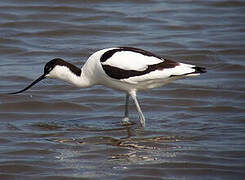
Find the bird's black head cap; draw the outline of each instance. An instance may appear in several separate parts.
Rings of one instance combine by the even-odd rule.
[[[19,91],[11,93],[9,94],[17,94],[25,91],[30,88],[34,85],[47,77],[49,76],[47,76],[55,67],[55,66],[59,65],[64,66],[68,66],[66,65],[70,63],[68,63],[63,60],[59,58],[56,58],[52,60],[47,63],[44,68],[44,74],[42,75],[28,86],[25,88]]]

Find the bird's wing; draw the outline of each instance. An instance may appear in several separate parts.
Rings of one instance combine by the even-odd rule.
[[[115,79],[130,83],[136,83],[144,81],[159,80],[163,81],[169,78],[178,76],[180,78],[186,76],[194,75],[198,75],[199,73],[194,65],[185,64],[166,59],[163,59],[157,56],[150,52],[141,49],[126,47],[120,48],[112,48],[104,51],[100,59],[103,69],[108,76]]]
[[[169,60],[163,59],[157,56],[150,52],[140,49],[134,48],[125,47],[121,48],[115,48],[109,49],[103,53],[100,59],[101,61],[102,66],[106,74],[112,78],[121,80],[125,81],[127,79],[134,77],[134,79],[140,76],[142,80],[142,76],[149,78],[151,78],[148,74],[153,74],[151,73],[157,71],[161,71],[165,69],[169,69],[174,68],[179,65],[179,63]],[[153,78],[159,78],[154,76]],[[169,75],[167,73],[166,76],[168,76]],[[172,75],[170,74],[169,74],[170,77]]]
[[[148,55],[146,52],[148,51],[144,51],[140,49],[132,48],[115,48],[107,51],[102,55],[101,60],[102,65],[105,66],[105,65],[125,70],[143,71],[147,69],[149,65],[152,65],[157,64],[163,62],[163,60],[149,52]]]

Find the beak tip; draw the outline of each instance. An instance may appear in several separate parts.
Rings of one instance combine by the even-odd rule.
[[[41,76],[33,82],[28,86],[25,88],[21,90],[16,92],[8,93],[9,94],[13,94],[11,95],[15,94],[18,94],[23,92],[30,88],[37,83],[43,79],[47,78],[46,77],[46,75],[44,74]]]

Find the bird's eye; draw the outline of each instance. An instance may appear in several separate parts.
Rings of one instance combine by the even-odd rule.
[[[54,68],[46,66],[44,70],[47,74],[48,73]]]
[[[49,73],[52,69],[52,67],[49,67],[48,70]]]

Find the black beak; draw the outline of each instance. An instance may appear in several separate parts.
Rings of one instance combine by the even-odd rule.
[[[16,92],[10,93],[8,94],[17,94],[25,91],[30,88],[37,83],[42,80],[46,78],[45,76],[47,75],[44,74],[41,76],[33,82],[28,86],[25,88],[21,90]]]

